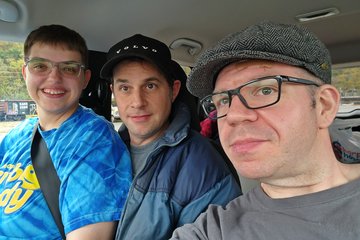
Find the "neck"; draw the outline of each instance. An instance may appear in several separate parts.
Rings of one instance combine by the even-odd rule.
[[[45,112],[38,108],[37,110],[40,126],[43,131],[51,130],[52,129],[59,128],[61,124],[65,121],[75,112],[76,112],[77,108],[76,108],[71,111],[59,114],[60,113],[53,113]]]
[[[352,181],[356,179],[360,178],[360,164],[344,164],[338,161],[335,156],[334,156],[329,159],[325,159],[328,164],[324,164],[321,166],[316,165],[311,167],[316,168],[312,172],[287,179],[283,179],[278,181],[274,181],[262,182],[261,186],[265,193],[270,197],[275,199],[282,198],[286,198],[304,195],[312,193],[318,192],[342,185]]]

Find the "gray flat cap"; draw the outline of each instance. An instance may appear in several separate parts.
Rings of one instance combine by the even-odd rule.
[[[268,22],[264,22],[248,27],[242,31],[231,34],[219,41],[217,45],[206,51],[200,56],[191,72],[187,81],[187,89],[194,95],[200,98],[212,93],[214,88],[215,80],[220,70],[230,63],[240,60],[244,60],[257,59],[274,61],[304,68],[319,78],[325,83],[331,83],[331,60],[329,52],[325,45],[312,33],[305,28],[300,26],[288,24],[283,24]]]

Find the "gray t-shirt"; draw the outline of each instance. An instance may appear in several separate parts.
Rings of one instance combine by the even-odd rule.
[[[154,146],[155,145],[157,141],[154,141],[150,143],[142,146],[137,146],[131,145],[130,150],[132,165],[132,169],[133,177],[134,177],[139,174],[140,171],[145,167],[148,156],[153,150]]]
[[[191,239],[236,240],[311,240],[315,239],[328,240],[360,240],[360,179],[328,190],[301,196],[282,199],[271,199],[263,192],[260,185],[246,194],[237,198],[232,201],[224,208],[212,204],[205,213],[201,214],[194,224],[187,224],[175,231],[171,239]]]

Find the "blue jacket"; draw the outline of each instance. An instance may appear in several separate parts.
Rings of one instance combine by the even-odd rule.
[[[144,240],[169,239],[176,228],[184,224],[193,222],[199,214],[205,211],[209,204],[225,205],[230,201],[241,194],[241,189],[221,156],[208,140],[197,132],[189,129],[190,115],[185,105],[180,105],[177,109],[168,128],[146,161],[146,165],[133,180],[117,231],[116,239],[127,240],[139,239]],[[129,144],[130,140],[126,127],[122,125],[119,132],[125,142]]]

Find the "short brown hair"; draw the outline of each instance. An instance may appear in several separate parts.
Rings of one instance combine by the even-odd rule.
[[[24,55],[26,59],[29,56],[31,48],[35,43],[43,43],[53,45],[63,45],[69,49],[67,50],[78,51],[81,55],[81,57],[84,65],[88,66],[88,49],[85,41],[83,37],[77,32],[66,27],[61,25],[57,25],[53,24],[54,25],[45,25],[38,28],[34,30],[28,35],[24,44]]]

